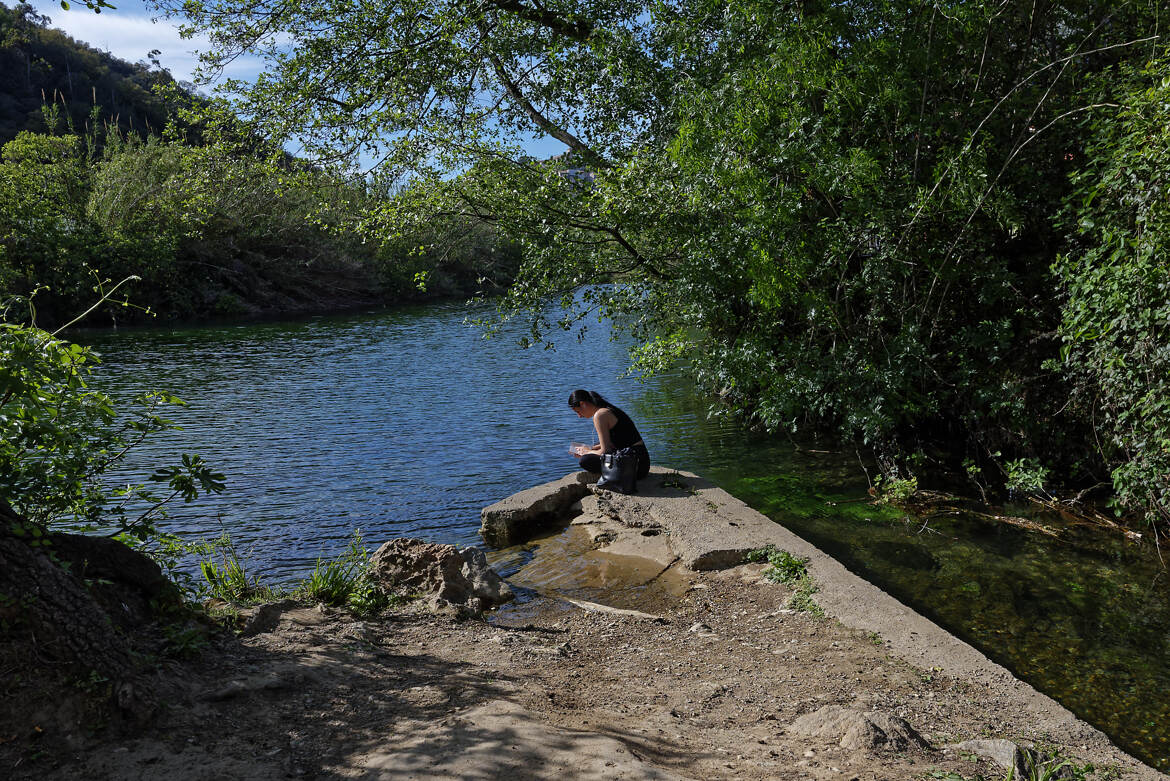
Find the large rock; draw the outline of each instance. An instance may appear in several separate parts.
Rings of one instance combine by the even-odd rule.
[[[840,746],[848,750],[888,748],[899,750],[910,748],[928,748],[926,741],[903,719],[876,711],[865,712],[837,705],[827,705],[818,710],[800,717],[789,727],[794,733],[838,741]]]
[[[470,548],[461,552],[454,545],[431,543],[409,538],[400,538],[385,543],[371,557],[371,575],[383,587],[393,591],[417,594],[429,597],[436,607],[453,606],[461,612],[476,613],[511,600],[514,596],[507,584],[489,567],[482,551]]]
[[[466,561],[461,573],[469,581],[472,590],[477,596],[493,605],[503,604],[513,599],[514,595],[507,583],[490,567],[483,551],[477,548],[467,548],[460,552]]]
[[[571,505],[589,494],[589,484],[596,481],[597,475],[582,471],[567,475],[563,478],[522,491],[482,509],[480,534],[488,544],[497,547],[505,547],[525,541],[543,529],[559,521],[563,521]]]

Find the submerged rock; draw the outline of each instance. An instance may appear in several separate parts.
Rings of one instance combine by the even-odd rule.
[[[452,606],[462,613],[478,613],[514,598],[513,592],[494,570],[489,567],[482,551],[470,548],[460,552],[454,545],[431,543],[409,538],[400,538],[385,543],[371,557],[371,575],[383,587],[393,591],[411,593],[428,597],[437,609]]]

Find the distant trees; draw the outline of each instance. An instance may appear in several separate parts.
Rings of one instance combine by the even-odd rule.
[[[1086,335],[1108,327],[1105,300],[1088,307],[1085,294],[1108,257],[1136,259],[1144,252],[1114,229],[1084,228],[1081,213],[1103,209],[1131,234],[1159,208],[1123,197],[1122,170],[1139,190],[1157,183],[1165,161],[1138,151],[1138,138],[1156,138],[1157,109],[1140,92],[1166,77],[1157,3],[1068,0],[1038,3],[896,1],[775,3],[770,0],[559,0],[553,3],[396,1],[321,15],[313,4],[292,1],[273,9],[235,0],[198,3],[159,1],[214,40],[209,66],[248,51],[269,57],[269,71],[235,105],[272,138],[298,137],[319,157],[374,156],[385,179],[408,182],[414,219],[463,214],[488,222],[522,249],[523,259],[503,309],[532,316],[536,335],[584,316],[571,292],[588,282],[619,280],[623,285],[588,289],[584,307],[615,315],[638,337],[637,365],[651,371],[680,361],[727,405],[769,429],[830,426],[873,447],[891,471],[967,464],[1006,480],[1008,463],[1041,464],[1051,486],[1112,480],[1129,508],[1154,508],[1154,496],[1125,488],[1139,430],[1165,431],[1166,411],[1152,403],[1124,420],[1100,413],[1099,402],[1132,409],[1130,397],[1089,395],[1107,360]],[[522,156],[523,139],[536,132],[564,142],[575,167],[593,171],[588,182]],[[1117,379],[1140,399],[1159,397],[1155,370]],[[1113,276],[1117,296],[1130,296],[1137,271]],[[1167,347],[1158,324],[1146,330],[1151,357]],[[1101,190],[1090,172],[1116,170],[1116,188]],[[1145,438],[1141,457],[1166,454],[1166,440]],[[1099,450],[1094,430],[1130,432]],[[411,215],[397,205],[385,222],[401,225]],[[1152,266],[1142,282],[1159,291],[1160,272]],[[1151,465],[1136,480],[1148,487],[1158,471]]]
[[[370,213],[391,208],[396,196],[338,172],[310,166],[254,139],[232,118],[207,104],[172,121],[162,137],[63,129],[60,135],[23,132],[0,149],[0,304],[11,295],[30,296],[38,324],[57,324],[89,305],[103,286],[132,275],[137,281],[116,301],[106,302],[96,320],[138,321],[148,309],[167,318],[233,315],[256,311],[321,310],[429,295],[468,295],[507,283],[514,253],[498,242],[491,227],[470,219],[436,221],[408,234],[372,239],[362,222]],[[56,107],[47,107],[48,126],[61,124]],[[197,134],[199,145],[183,140]]]
[[[68,291],[91,290],[94,284],[90,269],[101,266],[105,245],[84,213],[88,190],[86,152],[79,136],[71,135],[54,137],[26,132],[4,145],[0,154],[0,283],[6,299],[13,294],[31,294],[35,288],[48,287],[59,295]],[[57,313],[53,297],[45,295],[39,303],[46,307],[45,316],[50,323]]]

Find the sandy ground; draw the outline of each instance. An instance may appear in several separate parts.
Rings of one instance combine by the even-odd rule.
[[[249,638],[223,637],[193,664],[181,667],[172,700],[145,732],[126,739],[91,739],[24,757],[13,770],[13,778],[112,779],[336,779],[655,778],[854,779],[1004,778],[998,766],[945,746],[963,738],[998,737],[1027,740],[1099,767],[1098,778],[1132,777],[1108,760],[1102,746],[1061,745],[1055,736],[1034,733],[1029,714],[1006,708],[993,687],[971,684],[910,665],[889,654],[881,638],[785,607],[789,588],[760,579],[760,565],[747,565],[716,573],[671,573],[668,588],[644,591],[641,609],[660,618],[592,612],[553,597],[539,597],[485,621],[439,618],[416,604],[364,621],[343,612],[305,606],[287,611],[274,631]],[[903,717],[932,747],[843,750],[835,739],[799,735],[789,727],[796,718],[831,703]]]

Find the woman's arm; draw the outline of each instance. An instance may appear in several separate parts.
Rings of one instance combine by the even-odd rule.
[[[598,435],[599,443],[593,447],[592,452],[605,453],[611,452],[613,449],[609,434],[611,429],[617,422],[617,416],[608,408],[598,409],[593,418],[594,425]]]

